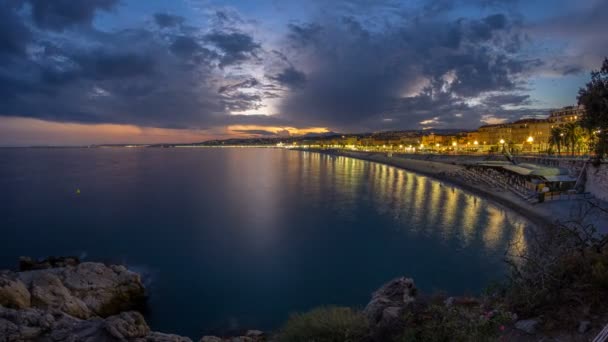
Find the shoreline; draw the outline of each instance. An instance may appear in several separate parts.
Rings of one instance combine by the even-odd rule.
[[[447,174],[446,172],[462,170],[464,166],[433,161],[411,159],[401,155],[395,155],[389,158],[385,154],[373,152],[356,152],[333,150],[324,150],[298,149],[298,151],[315,152],[323,154],[339,156],[383,164],[432,178],[438,181],[447,183],[479,196],[507,209],[511,210],[522,216],[536,226],[541,227],[545,227],[551,224],[556,220],[565,218],[563,208],[554,208],[553,203],[544,203],[544,209],[524,201],[508,191],[497,192],[485,186],[468,183]],[[574,200],[571,204],[575,204]]]

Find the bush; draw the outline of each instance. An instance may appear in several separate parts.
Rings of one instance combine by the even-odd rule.
[[[433,342],[470,341],[495,341],[505,328],[505,324],[512,322],[512,314],[502,308],[486,309],[482,305],[468,306],[429,305],[424,310],[415,314],[410,314],[405,317],[407,327],[404,333],[397,341],[402,342],[425,341]]]
[[[605,311],[604,305],[608,300],[608,237],[598,233],[593,225],[586,223],[585,217],[595,209],[602,209],[590,202],[588,207],[581,208],[582,215],[570,221],[558,223],[532,236],[525,251],[511,259],[511,280],[506,293],[506,302],[523,317],[543,316],[547,326],[569,324],[575,324],[576,320],[591,313]]]
[[[353,342],[362,340],[368,332],[368,322],[365,316],[361,312],[345,307],[322,307],[303,314],[295,314],[291,316],[277,337],[277,340],[281,342]]]

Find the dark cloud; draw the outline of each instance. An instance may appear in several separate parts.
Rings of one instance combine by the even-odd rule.
[[[60,31],[72,26],[81,25],[90,25],[97,10],[110,11],[120,0],[80,0],[76,1],[70,0],[25,0],[30,2],[33,19],[36,25],[41,28]]]
[[[218,89],[218,92],[221,93],[231,92],[239,89],[246,88],[252,88],[257,86],[260,84],[258,80],[257,79],[252,77],[241,82],[239,82],[235,84],[223,86]]]
[[[500,94],[498,95],[494,95],[490,96],[484,100],[484,104],[491,108],[497,108],[506,105],[516,106],[527,105],[531,104],[530,95],[524,94]]]
[[[255,42],[252,36],[239,32],[224,32],[216,31],[205,36],[206,41],[214,45],[221,51],[220,66],[225,66],[234,64],[253,58],[257,58],[256,52],[260,49],[259,43]]]
[[[274,76],[270,76],[270,78],[276,81],[280,84],[292,88],[299,88],[305,85],[306,81],[306,74],[296,69],[292,65]]]
[[[289,32],[288,35],[289,41],[297,47],[307,46],[308,44],[316,42],[319,38],[322,31],[322,25],[315,23],[300,24],[292,23],[288,25]]]
[[[263,24],[242,16],[233,7],[206,11],[208,22],[187,23],[183,17],[163,12],[143,14],[142,26],[125,29],[112,28],[110,20],[95,28],[95,15],[102,11],[122,10],[114,0],[0,0],[0,115],[19,115],[59,121],[122,123],[162,127],[203,128],[231,124],[310,126],[326,126],[336,131],[360,131],[380,129],[474,127],[489,117],[513,120],[523,115],[537,115],[538,111],[524,108],[538,102],[527,94],[529,76],[544,72],[562,75],[578,74],[588,68],[585,63],[604,53],[608,44],[603,16],[607,5],[601,1],[578,11],[530,25],[517,11],[517,0],[428,0],[419,5],[404,6],[400,1],[345,0],[312,2],[319,12],[306,22],[288,22],[286,31],[268,35]],[[552,38],[557,34],[568,39],[568,51],[581,51],[579,55],[566,55],[531,43],[540,36]],[[265,113],[274,108],[262,107],[268,99],[278,106],[279,115],[233,115],[239,112]],[[264,135],[265,131],[246,133]]]
[[[22,21],[17,14],[15,4],[13,4],[8,1],[0,1],[0,57],[14,55],[23,55],[31,38],[31,34],[29,30]]]
[[[236,130],[231,130],[234,132],[247,134],[251,135],[264,136],[274,136],[278,135],[274,132],[265,130],[248,130],[242,129],[244,130],[238,129]]]
[[[115,79],[121,79],[137,77],[141,76],[144,77],[152,76],[155,71],[155,62],[153,57],[135,53],[110,53],[103,51],[92,51],[75,57],[75,62],[79,65],[82,76],[96,80]]]
[[[416,128],[420,122],[437,117],[437,121],[458,123],[468,127],[480,119],[481,114],[471,114],[476,111],[467,104],[467,100],[489,92],[510,92],[522,88],[520,77],[537,62],[519,58],[511,52],[513,39],[521,33],[505,14],[499,13],[477,19],[454,19],[443,22],[412,15],[415,20],[404,20],[390,25],[381,30],[365,30],[358,20],[351,17],[338,22],[325,20],[308,24],[291,24],[288,44],[293,48],[288,54],[289,60],[297,61],[299,56],[307,56],[301,63],[294,62],[292,66],[306,70],[306,87],[290,92],[282,103],[281,113],[296,120],[305,120],[314,124],[353,130],[364,126],[371,130],[388,124],[404,128]],[[280,83],[288,79],[284,73],[270,77]]]
[[[155,14],[154,15],[154,19],[157,25],[162,28],[166,28],[175,27],[180,25],[184,23],[185,19],[181,16],[173,15],[165,13],[157,13]]]
[[[169,47],[171,52],[177,56],[186,60],[196,63],[196,64],[201,63],[208,62],[218,57],[215,53],[204,47],[193,37],[189,36],[179,36],[174,39],[173,43]]]

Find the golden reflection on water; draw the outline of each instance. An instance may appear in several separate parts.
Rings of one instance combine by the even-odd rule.
[[[435,180],[386,165],[348,158],[305,152],[282,151],[278,160],[272,160],[277,154],[256,154],[256,158],[270,158],[267,162],[280,162],[281,168],[270,168],[275,174],[260,175],[257,170],[246,170],[256,177],[248,177],[245,172],[242,178],[235,181],[239,187],[246,189],[236,204],[248,209],[258,226],[266,225],[279,215],[281,206],[277,201],[278,195],[263,189],[284,187],[284,191],[296,191],[315,205],[330,205],[333,211],[345,219],[356,219],[360,201],[370,201],[377,212],[395,221],[398,230],[412,234],[420,234],[447,242],[456,241],[460,246],[481,245],[488,250],[504,249],[511,243],[515,252],[525,251],[526,246],[524,233],[525,223],[514,214],[510,219],[503,210],[478,197]],[[264,183],[252,185],[246,182],[251,178],[262,179]],[[242,161],[230,162],[236,168],[242,167]],[[279,182],[280,186],[270,186],[271,182]]]
[[[488,248],[495,248],[498,242],[502,237],[502,228],[505,223],[505,216],[503,212],[497,208],[490,206],[487,208],[488,216],[488,223],[483,233],[483,239],[485,243]]]
[[[369,176],[370,188],[376,209],[380,214],[388,214],[394,219],[402,224],[408,224],[400,230],[416,233],[422,233],[446,241],[456,238],[463,248],[477,242],[489,250],[508,247],[504,243],[511,243],[519,252],[526,248],[524,232],[525,224],[521,219],[509,220],[503,210],[474,195],[465,192],[452,186],[406,171],[382,164],[372,163],[354,159],[349,159],[353,166],[348,169],[348,174],[353,169],[364,169],[369,170]],[[358,174],[354,179],[361,179]],[[514,235],[509,238],[506,234]],[[511,227],[515,229],[506,229]]]

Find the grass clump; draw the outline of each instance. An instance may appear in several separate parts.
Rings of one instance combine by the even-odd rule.
[[[368,322],[365,316],[360,312],[347,307],[337,307],[332,306],[313,309],[307,313],[295,314],[291,316],[277,337],[277,340],[281,342],[350,342],[361,341],[366,335],[368,331]]]
[[[474,341],[495,341],[505,329],[505,325],[511,323],[513,318],[511,313],[502,309],[483,310],[483,306],[461,306],[429,305],[422,311],[418,312],[414,315],[410,313],[405,318],[407,327],[404,332],[396,341],[401,342],[427,341],[431,342]]]

